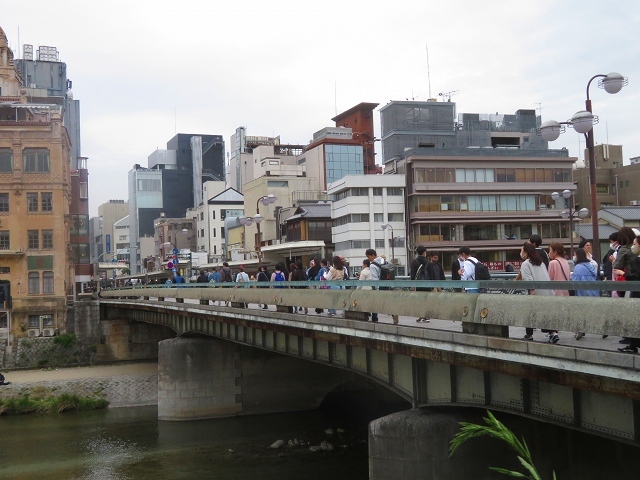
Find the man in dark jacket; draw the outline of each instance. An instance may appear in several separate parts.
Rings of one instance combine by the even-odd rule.
[[[428,275],[430,280],[436,280],[440,281],[447,280],[442,266],[439,262],[439,257],[438,253],[431,253],[430,260],[427,265],[427,269]],[[440,291],[439,287],[437,290]]]
[[[426,247],[422,246],[418,246],[416,249],[417,256],[412,260],[410,272],[410,280],[429,280],[431,279],[428,274],[428,263]],[[416,322],[428,322],[431,320],[426,317],[418,317]],[[432,288],[420,287],[416,287],[415,291],[430,291]]]

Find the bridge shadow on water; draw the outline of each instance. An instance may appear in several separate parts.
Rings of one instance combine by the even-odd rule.
[[[371,382],[363,381],[356,381],[343,383],[327,394],[320,405],[319,410],[329,429],[336,426],[347,429],[356,429],[365,433],[369,422],[387,415],[413,408],[411,403],[403,399],[389,390]]]

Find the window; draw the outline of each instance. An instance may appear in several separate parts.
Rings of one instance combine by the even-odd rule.
[[[89,220],[88,215],[71,215],[72,220],[71,231],[71,235],[77,235],[81,236],[88,235],[88,226]]]
[[[87,199],[88,197],[88,186],[87,182],[80,182],[79,187],[79,195],[81,199]]]
[[[402,196],[403,194],[403,190],[402,188],[394,187],[390,187],[388,188],[387,189],[387,195],[390,196]]]
[[[212,210],[212,218],[214,221],[216,217],[216,213],[215,210]],[[220,211],[223,212],[225,211]],[[222,214],[223,216],[223,213]]]
[[[282,188],[283,186],[284,188],[288,187],[288,181],[271,180],[267,180],[267,187],[272,187],[270,188],[278,187]]]
[[[404,214],[402,213],[389,213],[388,216],[388,221],[391,222],[403,222],[404,220]]]
[[[0,148],[0,172],[5,173],[9,173],[13,171],[13,165],[12,150],[9,148]]]
[[[86,264],[90,263],[89,258],[89,244],[75,244],[77,245],[72,245],[73,259],[76,264]],[[117,249],[118,250],[125,250],[123,249]]]
[[[200,237],[203,238],[204,238],[205,235],[205,231],[203,227],[201,230],[200,228]]]
[[[380,187],[374,187],[373,190],[373,196],[376,197],[382,197],[383,193],[383,189]]]
[[[225,239],[225,227],[222,227],[220,228],[221,232],[221,238],[224,239]]]
[[[10,235],[9,231],[0,231],[0,250],[9,250],[10,248]]]
[[[39,249],[39,231],[37,230],[28,230],[28,248],[31,249]]]
[[[159,179],[138,179],[137,183],[138,191],[162,191],[161,180]]]
[[[200,212],[200,220],[203,221],[204,219],[204,212]]]
[[[43,230],[42,233],[42,248],[45,249],[53,249],[53,230]]]
[[[0,212],[9,212],[9,194],[7,193],[0,193]]]
[[[380,223],[384,222],[384,218],[383,213],[374,213],[374,222],[379,223]]]
[[[36,328],[36,329],[41,327],[40,322],[40,315],[29,315],[28,318],[28,328]]]
[[[51,271],[46,271],[44,272],[43,273],[43,283],[42,287],[43,294],[53,294],[54,292],[54,273]]]
[[[41,172],[50,172],[49,152],[49,148],[25,148],[23,151],[23,168],[24,172],[32,173]]]
[[[28,293],[31,294],[39,294],[40,292],[40,276],[38,272],[29,272],[28,277]]]
[[[213,237],[216,238],[216,228],[214,228],[212,229]]]
[[[41,192],[41,211],[45,212],[46,211],[52,211],[53,209],[52,192]]]
[[[30,212],[37,212],[38,210],[38,193],[37,193],[29,192],[31,193],[27,193],[27,211]]]

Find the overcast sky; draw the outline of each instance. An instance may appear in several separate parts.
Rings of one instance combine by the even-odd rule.
[[[640,4],[635,0],[606,1],[574,0],[491,0],[487,1],[361,0],[311,2],[303,0],[173,0],[51,1],[37,0],[13,2],[2,1],[0,23],[17,58],[22,56],[21,44],[56,46],[73,82],[73,96],[81,102],[82,155],[89,157],[90,215],[97,215],[97,207],[110,199],[127,199],[127,173],[135,163],[147,166],[147,157],[177,133],[223,134],[227,145],[237,126],[245,126],[249,135],[280,135],[283,142],[306,144],[316,130],[332,125],[331,117],[361,102],[377,102],[382,106],[392,100],[425,100],[453,90],[458,112],[513,114],[517,109],[539,109],[543,120],[565,121],[584,107],[587,81],[594,75],[616,71],[629,78],[629,85],[616,95],[609,95],[594,82],[590,90],[594,113],[601,118],[595,130],[595,143],[623,144],[625,161],[640,154],[640,121],[632,119],[632,109],[640,105]],[[570,129],[550,146],[568,148],[571,155],[583,158],[584,138]],[[376,127],[379,133],[379,114],[375,115]]]

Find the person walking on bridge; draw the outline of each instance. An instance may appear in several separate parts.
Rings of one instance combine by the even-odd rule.
[[[432,280],[429,274],[428,266],[429,262],[427,258],[427,249],[423,246],[418,246],[416,250],[417,257],[412,260],[410,272],[410,280],[423,281]],[[425,287],[416,287],[411,290],[418,291],[431,291],[433,288]],[[430,322],[430,318],[426,317],[418,317],[415,322]]]
[[[545,266],[542,258],[539,254],[534,244],[525,241],[521,249],[521,259],[524,260],[521,266],[522,281],[550,281],[549,274]],[[554,290],[539,289],[530,289],[529,294],[534,295],[553,296]],[[524,340],[533,340],[533,328],[527,327]]]
[[[584,248],[576,248],[574,251],[574,256],[573,260],[575,264],[574,270],[571,276],[572,281],[597,281],[597,276],[596,269],[590,261]],[[584,296],[599,297],[599,290],[576,290],[576,296]],[[579,340],[585,336],[585,332],[576,332],[575,335],[576,340]]]

